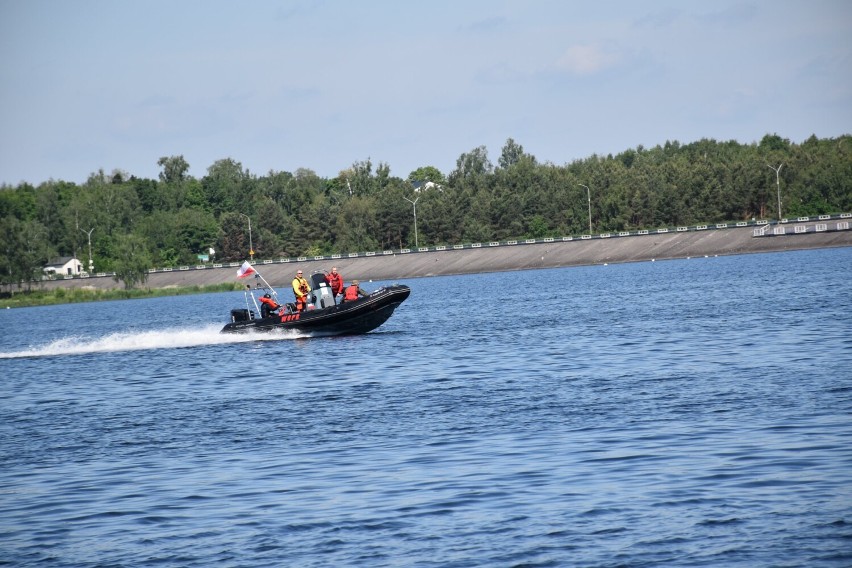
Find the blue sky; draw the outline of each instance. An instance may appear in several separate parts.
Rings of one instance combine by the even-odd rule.
[[[461,154],[483,145],[494,164],[509,137],[540,161],[560,165],[595,154],[614,154],[639,145],[650,147],[672,140],[686,143],[706,138],[752,143],[771,132],[799,143],[813,134],[823,139],[852,132],[852,1],[627,1],[572,2],[563,0],[298,1],[0,0],[0,184],[37,183],[52,179],[83,183],[92,172],[120,170],[139,177],[158,178],[160,156],[184,155],[194,177],[201,177],[217,159],[232,158],[256,175],[307,168],[327,178],[361,160],[387,163],[393,175],[405,178],[415,168],[432,165],[448,175]]]

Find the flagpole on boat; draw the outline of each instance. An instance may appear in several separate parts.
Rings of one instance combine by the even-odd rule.
[[[265,288],[271,291],[271,293],[275,298],[276,302],[278,302],[277,294],[274,288],[268,284],[268,282],[261,276],[259,272],[255,271],[256,277],[260,279],[263,283]]]
[[[271,292],[272,296],[274,296],[276,303],[280,303],[278,301],[277,293],[273,287],[266,281],[255,267],[248,261],[244,261],[238,273],[238,278],[243,278],[253,273],[255,277],[261,280],[264,286],[263,287]],[[254,297],[252,294],[252,298],[254,302]]]

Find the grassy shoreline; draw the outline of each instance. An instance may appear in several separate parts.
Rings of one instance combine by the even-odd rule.
[[[233,291],[241,290],[243,286],[239,283],[222,283],[216,284],[179,287],[126,289],[65,288],[59,288],[48,290],[19,291],[14,293],[9,297],[0,298],[0,309],[30,307],[74,303],[135,299]]]

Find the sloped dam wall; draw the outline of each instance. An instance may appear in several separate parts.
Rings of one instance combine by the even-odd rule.
[[[275,287],[288,287],[299,267],[307,274],[336,266],[346,280],[390,280],[443,275],[506,271],[612,263],[635,262],[721,255],[747,254],[819,248],[852,246],[852,232],[849,220],[845,219],[825,222],[793,223],[783,226],[784,235],[770,225],[763,226],[763,236],[757,236],[761,228],[754,226],[711,229],[686,228],[636,233],[585,238],[562,239],[472,244],[442,247],[422,247],[418,250],[363,253],[320,258],[255,260],[254,264],[268,282]],[[153,288],[175,287],[235,282],[239,263],[225,263],[216,266],[174,268],[169,271],[158,270],[149,274],[147,286]],[[47,281],[40,284],[43,288],[70,287],[120,288],[124,285],[108,275]]]

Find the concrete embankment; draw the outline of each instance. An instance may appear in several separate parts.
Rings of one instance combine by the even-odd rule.
[[[852,246],[852,230],[755,237],[751,226],[727,229],[664,233],[600,239],[561,241],[542,243],[493,246],[483,242],[482,247],[421,252],[382,254],[334,259],[264,263],[259,259],[255,265],[269,283],[277,287],[288,286],[299,267],[307,274],[336,266],[346,279],[389,280],[432,276],[645,261],[710,256],[773,252],[793,250]],[[149,274],[147,285],[152,288],[178,287],[235,282],[236,267],[226,265],[220,268],[177,270]],[[44,288],[68,287],[121,288],[122,284],[109,276],[49,281],[43,283]]]

